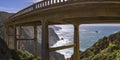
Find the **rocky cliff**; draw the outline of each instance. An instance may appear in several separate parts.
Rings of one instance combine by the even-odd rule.
[[[1,10],[0,15],[0,34],[1,36],[0,37],[3,38],[3,36],[4,26],[3,28],[4,23],[9,16],[13,15],[13,13],[2,12]]]
[[[91,47],[86,50],[87,51],[81,52],[80,59],[81,60],[120,60],[120,32],[117,33],[109,35],[111,36],[105,37],[104,37],[98,40],[98,42],[97,42]]]

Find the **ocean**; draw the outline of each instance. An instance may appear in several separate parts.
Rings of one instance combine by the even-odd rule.
[[[120,31],[120,26],[116,25],[118,26],[104,26],[100,25],[102,26],[81,26],[80,29],[80,37],[79,35],[80,39],[80,49],[81,51],[85,51],[86,49],[90,47],[101,38],[103,38],[105,35],[106,37],[109,36],[111,34],[116,33]]]
[[[80,44],[80,49],[81,51],[85,51],[86,49],[90,47],[101,38],[103,38],[105,36],[109,36],[111,34],[116,33],[120,31],[120,24],[83,24],[79,26],[79,39],[80,43],[79,46]],[[74,34],[74,29],[73,25],[55,25],[60,27],[63,29],[55,31],[61,40],[59,41],[55,44],[54,45],[53,47],[63,46],[73,44]],[[70,58],[73,53],[73,48],[68,48],[70,49],[58,50],[57,52],[61,53],[61,54],[65,55],[65,58]]]

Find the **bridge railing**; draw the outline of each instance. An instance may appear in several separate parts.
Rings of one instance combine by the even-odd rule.
[[[48,0],[44,1],[41,1],[30,6],[22,10],[10,17],[11,18],[15,18],[16,17],[27,13],[33,11],[37,9],[43,8],[49,6],[57,4],[63,4],[64,3],[74,1],[72,0]]]
[[[10,18],[14,18],[21,15],[28,13],[37,9],[44,8],[50,6],[54,6],[62,4],[64,4],[74,1],[82,1],[80,2],[84,1],[88,2],[86,1],[114,1],[112,0],[47,0],[45,1],[41,1],[30,6],[22,10],[10,17]],[[118,0],[113,0],[116,1],[120,1]]]

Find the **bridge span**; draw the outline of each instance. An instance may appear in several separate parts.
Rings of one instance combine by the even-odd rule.
[[[41,54],[42,60],[49,60],[49,52],[63,49],[67,48],[74,47],[74,60],[80,60],[79,45],[79,25],[82,24],[91,24],[95,23],[96,24],[101,23],[99,24],[106,23],[120,23],[120,1],[118,0],[45,0],[40,2],[39,2],[32,5],[18,12],[12,16],[9,17],[5,24],[6,28],[6,32],[10,32],[8,33],[6,33],[7,38],[6,39],[7,43],[8,41],[8,46],[11,48],[15,49],[19,48],[17,46],[17,41],[20,40],[27,40],[25,39],[20,39],[22,38],[17,39],[17,30],[21,30],[21,27],[28,26],[33,26],[34,28],[34,39],[31,40],[34,40],[35,50],[35,55],[36,57],[38,52],[37,37],[37,26],[42,26],[42,56]],[[74,43],[73,45],[57,47],[55,48],[51,48],[49,47],[48,32],[48,25],[55,25],[57,24],[70,24],[74,25]],[[19,36],[21,36],[21,32],[19,32]],[[11,40],[14,44],[10,44]],[[19,28],[19,29],[16,28],[20,27]]]

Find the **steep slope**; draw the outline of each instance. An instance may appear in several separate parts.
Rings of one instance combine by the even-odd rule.
[[[18,51],[11,49],[8,48],[6,43],[5,43],[3,39],[0,38],[0,60],[34,60],[32,59],[36,60],[36,58],[34,58],[34,56],[30,53],[26,51]]]
[[[83,60],[120,60],[120,32],[113,34],[107,37],[105,37],[101,39],[100,38],[98,42],[97,42],[91,47],[84,52],[81,53],[81,55],[80,59]]]
[[[15,13],[11,13],[3,12],[1,10],[0,15],[0,22],[2,25],[4,21],[5,22],[8,17],[14,14]]]
[[[13,15],[13,13],[9,13],[0,11],[0,34],[1,36],[0,37],[3,38],[3,36],[4,26],[3,28],[4,23],[9,16]]]
[[[98,40],[98,42],[96,42],[93,46],[89,48],[85,51],[84,52],[80,52],[80,60],[120,60],[120,32],[117,33],[113,34],[112,34],[107,37],[104,37]],[[73,60],[73,56],[72,55],[71,60]]]

